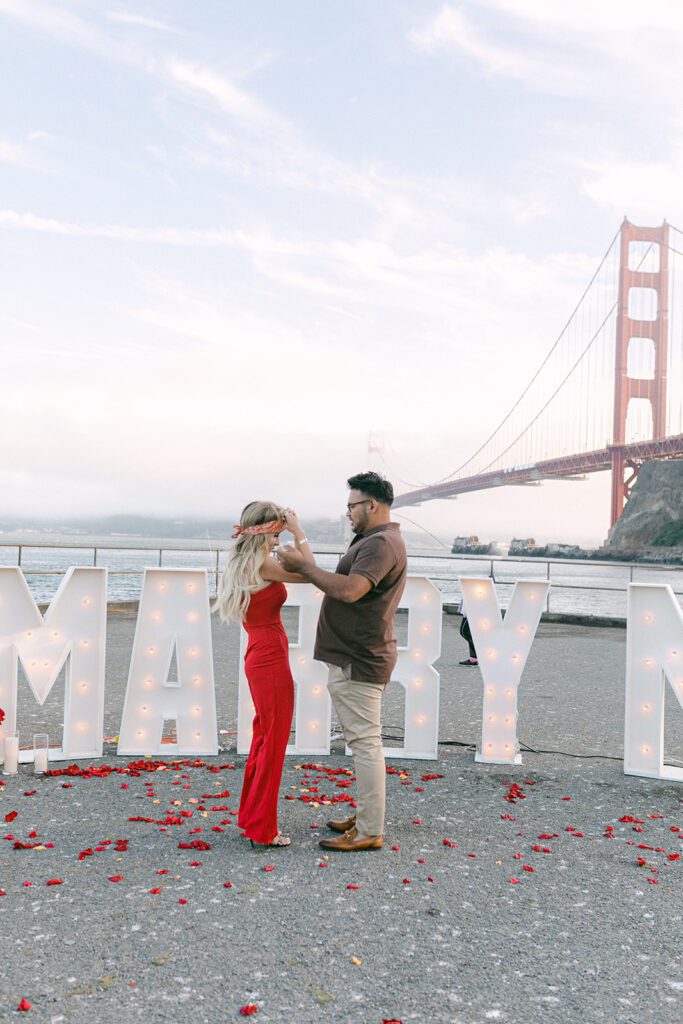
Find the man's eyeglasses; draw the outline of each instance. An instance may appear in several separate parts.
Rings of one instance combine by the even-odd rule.
[[[358,501],[347,504],[347,511],[349,512],[357,505],[363,504],[373,500],[374,499],[362,499]]]

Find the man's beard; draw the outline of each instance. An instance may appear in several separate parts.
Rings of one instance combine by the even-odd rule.
[[[362,514],[358,520],[356,524],[351,527],[353,533],[357,535],[363,533],[367,529],[368,521],[367,512],[366,514],[364,510]]]

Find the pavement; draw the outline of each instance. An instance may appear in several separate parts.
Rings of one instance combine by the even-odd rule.
[[[482,684],[478,670],[457,666],[465,652],[455,616],[444,616],[439,759],[435,761],[388,761],[386,846],[380,851],[326,855],[317,845],[329,817],[345,817],[353,794],[352,764],[338,740],[329,759],[286,758],[279,823],[293,839],[290,849],[251,849],[234,822],[245,759],[236,753],[238,630],[213,625],[221,754],[198,760],[117,758],[110,744],[103,759],[51,777],[35,777],[27,765],[0,790],[0,849],[1,1021],[23,1019],[64,1024],[238,1021],[250,1013],[256,1022],[380,1024],[384,1021],[628,1024],[679,1024],[683,1019],[683,786],[622,774],[625,630],[542,623],[519,688],[519,734],[525,749],[523,766],[476,765],[473,754],[481,716]],[[131,615],[109,614],[105,735],[118,733],[134,627]],[[21,680],[21,737],[46,729],[55,743],[61,732],[63,685],[61,680],[40,709]],[[400,688],[389,687],[384,715],[387,744],[400,744],[403,710]],[[683,714],[669,701],[664,748],[671,759],[683,759]],[[25,1014],[16,1009],[23,998],[32,1005]]]

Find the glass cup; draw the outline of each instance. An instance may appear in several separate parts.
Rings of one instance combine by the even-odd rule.
[[[35,734],[33,738],[34,758],[34,774],[44,774],[48,769],[48,761],[49,739],[47,734]]]

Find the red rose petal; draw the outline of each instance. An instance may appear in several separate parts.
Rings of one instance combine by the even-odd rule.
[[[49,886],[59,885],[63,884],[62,880],[57,878],[54,878],[47,881],[46,885]]]
[[[532,872],[532,873],[536,870],[531,866],[525,865],[524,867],[523,865],[523,870],[527,872]]]
[[[228,881],[223,883],[223,887],[228,889],[233,887],[233,885],[232,883]]]
[[[187,900],[183,898],[179,898],[178,901],[179,904],[183,905],[187,904]]]
[[[15,820],[18,816],[18,811],[10,811],[5,816],[5,822],[10,823]]]
[[[18,1006],[17,1007],[17,1011],[25,1012],[31,1009],[31,1004],[26,998],[22,998]]]
[[[248,1003],[241,1007],[239,1011],[242,1016],[250,1016],[258,1011],[258,1006],[252,1003]]]
[[[275,870],[275,866],[273,865],[267,865],[262,869],[266,872],[271,872]]]
[[[157,895],[155,894],[160,894],[162,890],[158,887],[156,887],[149,890],[149,893],[152,894]]]
[[[514,877],[508,878],[508,882],[513,885],[515,885],[519,884],[519,880]]]
[[[116,883],[123,881],[125,876],[121,875],[116,875],[115,876],[111,876],[107,879],[111,882]]]
[[[359,886],[355,884],[347,884],[346,888],[352,890],[358,890]]]

